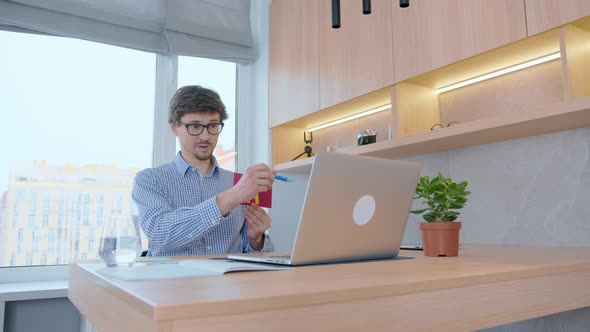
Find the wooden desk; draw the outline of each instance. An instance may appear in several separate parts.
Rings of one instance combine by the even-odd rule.
[[[76,264],[70,267],[69,298],[86,318],[101,331],[309,331],[340,330],[393,331],[471,331],[574,309],[590,306],[590,248],[547,248],[465,245],[456,258],[427,258],[418,251],[402,251],[400,255],[414,259],[391,260],[299,267],[293,270],[231,273],[222,276],[141,281],[125,281],[98,274],[86,266]]]

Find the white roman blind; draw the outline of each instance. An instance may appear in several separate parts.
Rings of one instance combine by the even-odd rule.
[[[249,62],[257,58],[252,36],[250,17],[250,0],[0,0],[0,29],[16,31],[24,31],[76,38],[163,54],[182,55],[212,58],[238,62]]]

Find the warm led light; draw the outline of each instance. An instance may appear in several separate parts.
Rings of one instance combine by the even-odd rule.
[[[356,119],[373,114],[390,109],[391,108],[391,104],[387,104],[367,111],[350,116],[337,120],[324,124],[314,127],[310,128],[305,131],[309,132],[312,132],[339,124]]]
[[[503,75],[533,66],[553,60],[560,58],[560,52],[546,56],[533,60],[514,66],[497,71],[454,84],[436,90],[437,95],[438,94],[452,90],[469,85],[485,80],[489,79]]]

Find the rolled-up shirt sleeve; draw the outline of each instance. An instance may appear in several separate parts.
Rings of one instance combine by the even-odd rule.
[[[170,251],[182,249],[191,242],[204,236],[219,223],[223,222],[227,219],[222,216],[217,205],[215,196],[208,199],[197,205],[175,209],[170,204],[167,199],[167,195],[162,186],[158,184],[158,179],[153,173],[151,169],[146,169],[135,176],[132,197],[137,205],[142,228],[152,244],[162,250]]]

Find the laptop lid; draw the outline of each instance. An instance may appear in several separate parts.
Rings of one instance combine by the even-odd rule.
[[[398,253],[407,222],[413,197],[420,173],[420,164],[332,152],[318,152],[315,157],[301,213],[299,225],[291,256],[291,265],[312,264],[395,257]]]
[[[331,152],[318,152],[314,159],[300,217],[296,236],[291,255],[284,257],[278,253],[256,253],[227,255],[231,259],[289,265],[299,265],[338,262],[395,257],[398,253],[407,222],[413,197],[420,173],[420,164]]]

